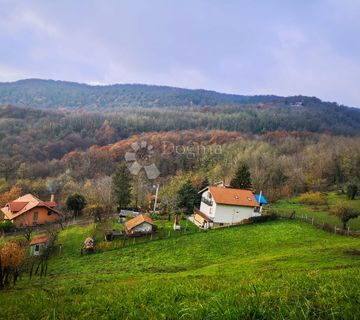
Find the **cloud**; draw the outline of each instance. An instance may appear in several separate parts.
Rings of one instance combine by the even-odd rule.
[[[21,70],[17,70],[16,68],[8,67],[10,66],[0,64],[0,82],[7,82],[14,81],[25,78],[29,77],[29,74]]]
[[[360,42],[356,42],[360,29],[360,23],[357,14],[360,4],[350,0],[294,1],[222,1],[218,0],[173,2],[160,0],[116,1],[108,0],[105,6],[103,1],[94,0],[82,1],[0,1],[0,81],[9,81],[24,77],[50,78],[82,82],[98,85],[113,83],[145,83],[209,89],[232,93],[247,94],[275,94],[284,95],[301,94],[318,96],[325,100],[335,100],[341,103],[360,106],[360,93],[355,86],[360,80]]]

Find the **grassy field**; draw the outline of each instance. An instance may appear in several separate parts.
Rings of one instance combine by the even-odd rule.
[[[290,215],[294,210],[297,216],[305,215],[309,217],[314,218],[314,221],[320,223],[325,223],[342,228],[342,224],[340,220],[335,216],[330,214],[330,210],[333,205],[339,202],[344,202],[348,203],[354,207],[360,212],[360,198],[358,197],[354,200],[351,201],[347,199],[346,195],[339,195],[333,192],[326,194],[327,205],[314,206],[302,204],[299,201],[299,197],[295,197],[290,200],[280,200],[270,206],[281,214],[284,215]],[[352,220],[348,223],[349,227],[354,230],[360,230],[360,217]]]
[[[197,233],[139,244],[101,253],[80,256],[79,249],[84,238],[92,232],[93,226],[83,227],[75,226],[61,232],[58,242],[63,244],[62,252],[52,258],[49,265],[49,275],[44,279],[35,278],[30,282],[25,275],[15,288],[0,293],[0,318],[5,319],[192,319],[277,319],[281,318],[310,319],[357,319],[360,315],[360,243],[358,239],[330,234],[300,222],[282,220]]]

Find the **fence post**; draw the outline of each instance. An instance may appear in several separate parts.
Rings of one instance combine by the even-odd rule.
[[[152,240],[153,236],[153,234],[151,232],[150,240]]]
[[[135,244],[136,240],[135,236],[133,239],[133,244]]]
[[[172,236],[171,235],[171,233],[169,229],[168,237]]]
[[[334,230],[336,234],[336,232],[337,229],[335,225]]]
[[[349,237],[350,234],[350,227],[348,227],[348,232],[347,233]]]

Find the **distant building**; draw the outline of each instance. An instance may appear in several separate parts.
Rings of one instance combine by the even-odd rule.
[[[142,214],[141,214],[130,220],[125,223],[125,231],[128,236],[139,236],[153,233],[156,229],[156,226],[151,218]]]
[[[14,223],[17,227],[34,226],[32,225],[42,224],[50,222],[54,222],[59,219],[59,212],[55,209],[56,205],[53,194],[49,201],[43,201],[34,196],[30,194],[26,194],[11,202],[10,202],[0,210],[4,215],[4,220],[8,220]]]
[[[220,226],[239,223],[244,220],[252,217],[261,215],[261,206],[252,192],[253,191],[214,186],[209,186],[201,191],[202,195],[200,209],[194,209],[193,222],[202,228],[207,228]]]

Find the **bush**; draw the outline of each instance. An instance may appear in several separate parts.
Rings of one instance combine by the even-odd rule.
[[[325,197],[319,192],[308,192],[303,194],[302,194],[299,199],[299,202],[303,204],[314,205],[326,205],[327,203],[327,201]]]
[[[277,219],[277,215],[275,214],[269,214],[267,215],[257,216],[251,217],[248,219],[250,222],[251,223],[258,223],[270,221]]]
[[[0,233],[1,231],[5,233],[13,231],[17,228],[16,227],[12,222],[8,221],[5,221],[0,223]]]

